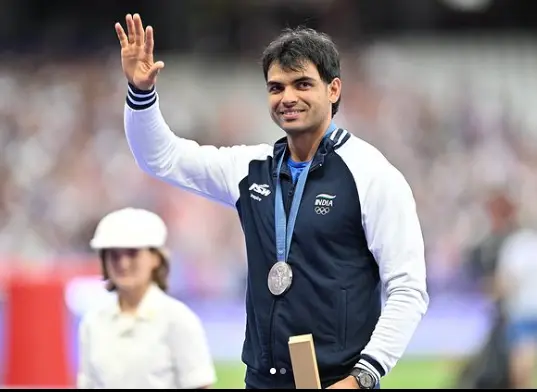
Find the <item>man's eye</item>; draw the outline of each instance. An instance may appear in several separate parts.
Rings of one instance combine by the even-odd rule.
[[[311,87],[311,83],[307,82],[300,82],[298,85],[299,88],[302,89],[306,89]]]

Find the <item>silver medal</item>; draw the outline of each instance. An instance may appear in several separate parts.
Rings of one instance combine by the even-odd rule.
[[[270,270],[268,277],[268,288],[272,294],[278,296],[284,293],[288,290],[291,285],[293,277],[292,270],[288,263],[283,261],[279,261],[274,264]]]

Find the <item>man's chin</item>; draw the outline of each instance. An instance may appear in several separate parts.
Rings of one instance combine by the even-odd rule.
[[[284,122],[279,124],[281,128],[286,134],[291,135],[295,135],[308,132],[309,128],[302,123],[297,121],[298,122]]]

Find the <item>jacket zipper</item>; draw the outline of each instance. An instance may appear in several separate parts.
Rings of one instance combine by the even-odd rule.
[[[270,312],[270,325],[269,336],[270,340],[269,349],[270,365],[271,369],[276,367],[276,360],[274,352],[275,337],[274,330],[274,311],[276,304],[277,299],[273,299]]]
[[[275,369],[277,371],[276,367],[276,363],[275,346],[275,340],[276,338],[274,330],[274,316],[277,303],[280,298],[278,297],[273,300],[270,312],[270,328],[269,332],[270,342],[270,348],[269,346],[271,365],[271,369]],[[295,191],[295,185],[297,184],[292,183],[291,187],[288,193],[288,201],[287,205],[289,206],[286,210],[286,215],[288,215],[292,201]],[[317,163],[308,170],[311,172],[322,166],[322,163]]]

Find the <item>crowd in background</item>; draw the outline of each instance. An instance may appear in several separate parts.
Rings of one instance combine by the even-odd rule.
[[[241,231],[236,212],[164,184],[141,172],[132,159],[123,132],[123,110],[126,86],[118,61],[118,52],[106,56],[78,62],[32,61],[3,62],[0,71],[0,263],[10,263],[10,256],[19,256],[30,266],[89,254],[88,242],[99,218],[112,209],[128,205],[148,208],[163,215],[170,228],[170,242],[176,272],[187,290],[207,296],[241,289],[246,266]],[[503,46],[472,45],[414,42],[397,45],[380,45],[358,53],[344,53],[343,73],[344,83],[342,106],[334,121],[377,147],[404,173],[413,188],[426,241],[430,280],[439,288],[457,278],[466,250],[486,234],[487,223],[482,204],[490,191],[500,189],[510,193],[523,224],[532,225],[537,217],[537,122],[532,110],[537,100],[535,51],[510,41]],[[163,113],[174,132],[203,144],[226,145],[271,142],[282,136],[280,131],[269,119],[262,73],[257,63],[238,62],[214,63],[192,56],[164,58],[166,65],[158,86]],[[506,57],[505,48],[519,51]]]

